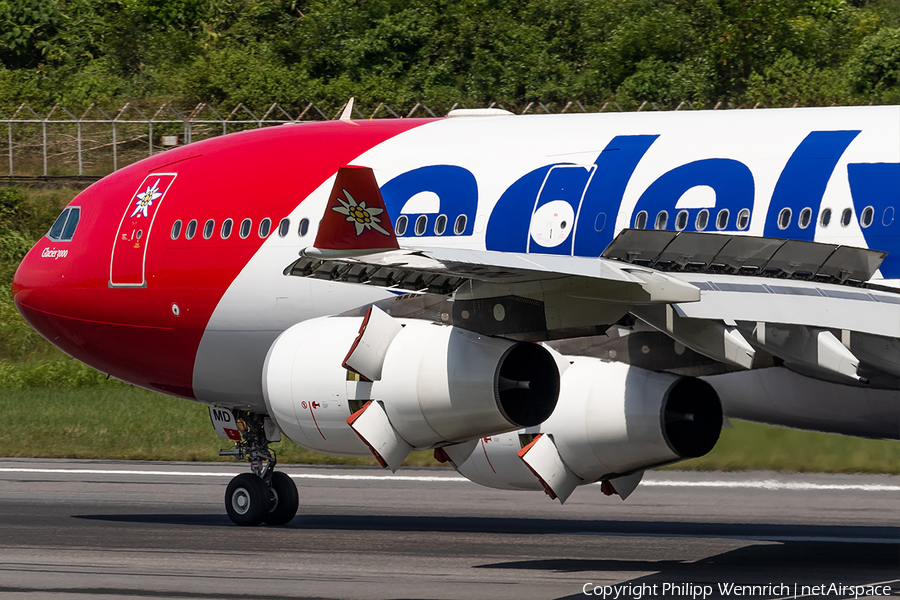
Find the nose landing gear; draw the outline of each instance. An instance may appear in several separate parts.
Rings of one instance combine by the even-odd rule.
[[[295,484],[288,475],[274,470],[277,461],[275,454],[268,446],[270,440],[266,434],[266,418],[262,415],[234,410],[233,417],[240,433],[233,450],[223,450],[218,453],[223,456],[232,456],[241,460],[246,459],[250,461],[251,473],[240,474],[232,479],[227,487],[225,495],[225,506],[228,516],[235,524],[243,526],[255,526],[265,523],[272,525],[283,525],[291,521],[298,511],[299,495]]]

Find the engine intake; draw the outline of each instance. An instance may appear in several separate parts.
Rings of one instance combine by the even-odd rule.
[[[703,456],[713,449],[719,438],[723,417],[721,405],[717,394],[711,385],[700,379],[685,377],[675,381],[668,390],[664,399],[662,409],[662,433],[670,449],[681,458],[693,458]]]
[[[496,373],[496,393],[498,405],[503,416],[511,423],[523,427],[532,427],[544,422],[551,414],[559,394],[560,378],[556,363],[551,355],[544,347],[529,343],[518,343],[509,347],[500,360]],[[554,399],[551,406],[550,398]]]

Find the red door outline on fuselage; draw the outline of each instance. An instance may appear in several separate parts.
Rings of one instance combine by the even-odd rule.
[[[143,181],[131,198],[126,207],[116,233],[111,253],[109,287],[146,287],[145,270],[146,252],[153,224],[159,208],[178,173],[150,173]]]

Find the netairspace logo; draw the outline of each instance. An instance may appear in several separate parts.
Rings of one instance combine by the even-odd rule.
[[[600,585],[585,583],[582,589],[583,594],[613,600],[639,600],[652,597],[667,597],[690,598],[694,600],[704,600],[708,598],[743,597],[785,597],[789,598],[827,596],[843,598],[860,598],[892,595],[891,585],[846,585],[839,583],[812,585],[789,584],[744,585],[732,583],[703,584],[683,583]]]

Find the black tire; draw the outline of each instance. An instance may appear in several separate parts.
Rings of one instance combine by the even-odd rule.
[[[233,478],[227,487],[225,497],[225,505],[228,516],[235,524],[243,526],[256,526],[262,523],[269,511],[270,501],[268,486],[260,477],[251,473],[244,473]]]
[[[283,525],[289,523],[297,513],[299,505],[299,495],[296,486],[291,478],[282,472],[274,471],[271,477],[272,504],[268,513],[263,519],[265,523],[272,525]]]

